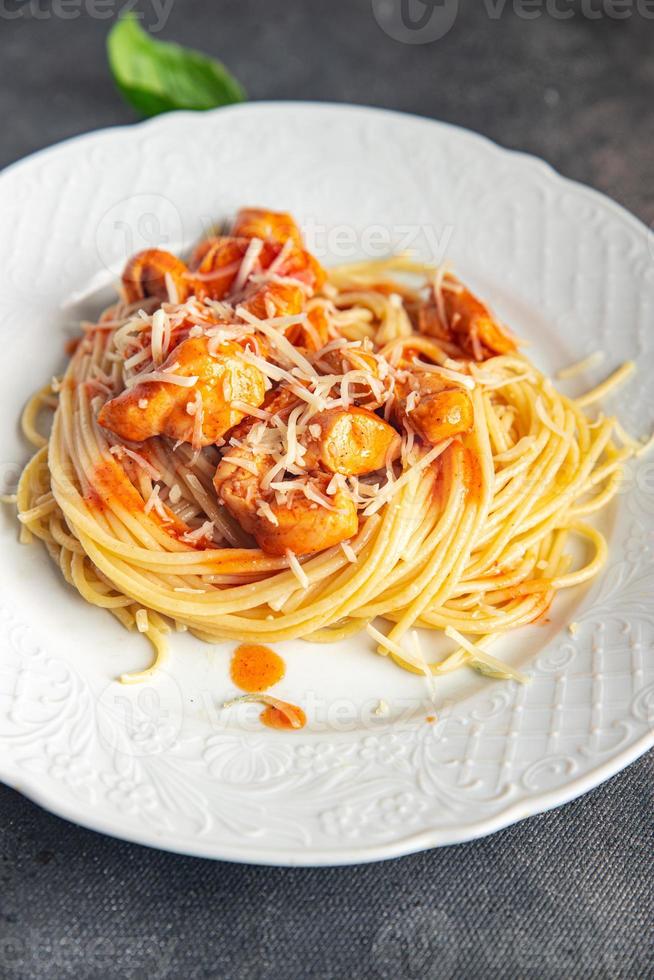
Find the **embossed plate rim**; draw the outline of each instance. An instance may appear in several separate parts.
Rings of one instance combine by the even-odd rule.
[[[129,819],[122,820],[116,813],[106,816],[98,807],[83,807],[52,781],[41,782],[9,758],[0,758],[0,778],[53,813],[100,832],[142,844],[192,855],[272,865],[333,865],[385,859],[441,845],[474,839],[502,828],[514,822],[573,799],[624,768],[654,744],[654,734],[650,720],[649,690],[645,688],[648,700],[642,707],[647,731],[622,748],[554,788],[536,790],[502,807],[491,815],[482,812],[470,822],[452,820],[448,826],[427,826],[414,832],[399,831],[384,841],[365,840],[353,846],[340,840],[333,849],[312,845],[304,849],[266,842],[261,846],[251,839],[235,844],[215,833],[213,839],[170,831],[141,830]],[[647,228],[625,209],[598,192],[559,175],[549,164],[525,153],[504,149],[485,137],[451,125],[388,110],[326,103],[278,103],[272,102],[233,107],[200,116],[192,113],[175,113],[129,127],[118,127],[78,136],[41,151],[4,169],[0,181],[25,169],[31,168],[77,145],[81,151],[114,139],[136,140],[145,132],[156,133],[176,126],[221,124],[231,118],[249,117],[253,120],[276,114],[290,122],[294,112],[309,112],[331,118],[349,116],[349,126],[371,120],[390,127],[411,124],[435,139],[439,133],[498,160],[509,160],[526,174],[533,175],[559,189],[565,189],[576,199],[583,198],[620,225],[647,236]]]

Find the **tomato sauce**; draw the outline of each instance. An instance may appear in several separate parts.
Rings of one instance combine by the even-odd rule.
[[[64,351],[69,357],[73,357],[77,350],[83,338],[79,337],[75,337],[67,340],[64,345]]]
[[[472,451],[466,448],[464,460],[464,481],[470,501],[475,503],[479,503],[482,497],[483,491],[483,481],[482,472],[478,456]]]
[[[261,722],[269,728],[287,730],[297,730],[304,727],[306,723],[306,715],[304,711],[297,706],[289,704],[289,709],[290,707],[300,723],[299,725],[293,725],[289,717],[277,708],[272,706],[267,706],[262,712],[260,716]]]
[[[109,461],[103,461],[94,468],[91,478],[91,484],[85,495],[85,500],[90,507],[102,511],[112,499],[117,501],[131,513],[138,513],[143,511],[143,502],[140,495],[135,489],[117,464]]]
[[[250,693],[261,692],[274,685],[284,677],[286,668],[284,660],[270,648],[260,645],[242,644],[236,650],[232,658],[230,670],[231,679],[238,688]]]

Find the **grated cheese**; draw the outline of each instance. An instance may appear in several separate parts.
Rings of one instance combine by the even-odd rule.
[[[182,376],[174,373],[173,367],[177,367],[180,365],[176,364],[169,369],[161,371],[153,371],[135,375],[126,380],[126,388],[131,388],[139,384],[154,382],[161,382],[171,384],[182,387],[192,387],[199,381],[199,376]]]
[[[289,567],[297,579],[303,589],[308,589],[310,585],[310,581],[294,552],[287,548],[286,555],[289,563]]]
[[[223,455],[222,461],[230,463],[249,472],[255,476],[259,476],[259,468],[255,462],[242,456]]]
[[[405,409],[407,413],[411,413],[417,406],[420,397],[418,391],[411,391],[406,399],[405,405]]]
[[[118,459],[124,458],[125,456],[131,459],[145,471],[153,480],[157,481],[161,480],[161,474],[147,459],[140,454],[122,445],[117,444],[110,447],[109,452]]]
[[[411,630],[411,638],[416,665],[417,665],[424,675],[431,701],[436,704],[437,696],[437,691],[436,682],[432,672],[424,656],[419,636],[416,630]]]
[[[263,240],[256,238],[252,238],[244,255],[232,288],[234,293],[240,292],[250,276],[256,264],[263,247]]]
[[[279,526],[279,521],[272,509],[269,503],[261,499],[257,502],[256,513],[257,515],[262,517],[270,522],[274,526]]]
[[[502,662],[491,656],[478,645],[472,643],[457,630],[449,625],[444,631],[446,636],[456,642],[468,653],[472,656],[473,661],[488,667],[495,671],[503,673],[520,683],[526,684],[530,680],[527,676],[516,669]]]
[[[276,327],[286,327],[297,324],[304,324],[307,319],[306,313],[293,316],[276,318],[272,317],[267,320],[261,320],[239,305],[236,309],[236,314],[262,332],[285,358],[300,369],[305,376],[310,378],[318,376],[313,366],[289,340]]]
[[[335,505],[330,502],[329,499],[324,496],[309,483],[305,483],[300,485],[299,489],[303,491],[305,496],[310,500],[319,506],[330,511],[334,511],[337,509]],[[297,485],[299,481],[293,481]]]
[[[271,417],[271,413],[248,403],[238,400],[234,400],[230,403],[235,410],[244,414],[253,416],[265,422],[269,421]]]
[[[205,538],[209,540],[213,540],[214,525],[214,521],[205,521],[201,526],[191,531],[186,532],[181,535],[181,539],[188,543],[196,543]]]
[[[164,279],[169,301],[170,303],[176,305],[180,303],[179,294],[173,278],[170,273],[166,272]]]
[[[375,513],[397,493],[401,487],[405,485],[414,473],[421,471],[427,467],[447,449],[453,440],[449,438],[433,447],[430,451],[414,464],[412,468],[406,471],[395,481],[386,485],[378,494],[371,504],[369,504],[363,512],[363,516],[369,516]]]
[[[384,635],[368,622],[365,628],[367,632],[386,652],[390,652],[406,660],[406,653],[401,646],[394,641]],[[381,655],[387,655],[385,653]]]
[[[475,380],[468,375],[462,373],[440,365],[435,365],[424,362],[417,358],[413,358],[413,362],[420,370],[435,374],[444,378],[444,379],[452,381],[471,391],[475,389]]]
[[[124,368],[128,371],[137,366],[147,361],[151,358],[151,353],[146,347],[128,358],[124,362]]]
[[[148,515],[153,508],[161,519],[166,523],[170,523],[170,518],[169,518],[162,500],[159,497],[160,488],[157,484],[152,490],[149,497],[144,506],[144,513]]]
[[[151,338],[151,354],[154,365],[161,365],[165,359],[167,352],[167,346],[166,337],[169,343],[170,334],[170,328],[169,319],[166,313],[161,308],[156,310],[152,317]]]
[[[342,550],[345,556],[350,563],[357,563],[358,557],[351,544],[347,541],[342,541],[340,544]]]
[[[291,253],[294,246],[292,239],[287,239],[284,243],[280,252],[270,264],[267,271],[272,274],[277,273]]]
[[[375,707],[372,712],[375,717],[384,717],[388,716],[390,710],[388,705],[386,701],[380,699]]]

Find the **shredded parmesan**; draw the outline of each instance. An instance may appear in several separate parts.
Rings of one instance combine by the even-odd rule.
[[[232,288],[233,292],[237,293],[241,291],[253,271],[263,247],[263,240],[256,238],[252,238],[244,255],[240,265],[239,270]]]
[[[279,521],[272,509],[269,503],[262,499],[257,502],[256,512],[257,514],[270,522],[274,526],[279,526]]]
[[[293,250],[294,244],[292,239],[287,239],[284,243],[280,252],[270,264],[268,267],[268,273],[273,274],[277,273],[282,267],[284,263]]]
[[[471,655],[473,664],[477,663],[487,667],[496,672],[504,674],[520,683],[524,684],[528,683],[529,679],[525,674],[491,656],[477,644],[473,644],[457,630],[449,625],[444,631],[446,636],[460,645],[465,651]]]
[[[245,415],[251,415],[265,422],[269,421],[271,417],[271,413],[245,402],[236,399],[231,402],[232,407],[237,411]]]
[[[352,563],[357,563],[358,559],[357,555],[349,541],[342,541],[340,545],[343,552],[348,561]]]
[[[173,278],[171,274],[167,272],[164,278],[169,300],[170,303],[176,305],[180,303],[179,294]]]
[[[375,707],[372,712],[375,717],[384,717],[388,716],[390,710],[388,705],[386,701],[380,699]]]
[[[416,408],[419,401],[419,395],[418,391],[411,391],[406,399],[405,406],[406,413],[410,413]]]
[[[245,350],[241,356],[242,359],[259,368],[262,373],[273,381],[284,381],[291,385],[296,384],[296,379],[286,370],[272,363],[248,350]]]
[[[186,532],[180,536],[184,542],[195,544],[204,539],[211,540],[213,539],[214,526],[214,521],[205,521],[201,526],[191,531]]]
[[[294,552],[287,548],[286,555],[289,563],[289,567],[298,580],[298,581],[303,589],[307,589],[310,585],[310,581]]]
[[[371,624],[369,622],[365,628],[367,632],[376,643],[386,651],[393,653],[403,659],[406,659],[406,653],[401,646],[385,636]]]
[[[157,485],[153,487],[153,488],[148,499],[145,503],[144,507],[144,511],[147,515],[154,507],[159,497],[159,486]]]
[[[151,350],[152,360],[155,365],[159,365],[163,363],[167,354],[167,339],[169,342],[170,334],[169,318],[162,308],[156,310],[152,317],[151,338]]]
[[[146,348],[141,350],[124,360],[124,366],[125,370],[130,371],[132,368],[151,360],[151,352]]]
[[[469,390],[474,390],[475,386],[475,380],[468,375],[462,373],[439,365],[435,365],[424,362],[417,358],[414,358],[414,364],[421,370],[432,373],[454,382]]]
[[[154,509],[164,523],[169,523],[170,519],[166,510],[163,502],[160,498],[160,489],[159,485],[155,485],[152,490],[149,497],[144,506],[144,513],[147,514]]]
[[[395,495],[411,478],[414,473],[419,472],[426,468],[447,449],[453,440],[448,439],[435,446],[408,470],[403,473],[398,479],[382,488],[373,501],[363,512],[364,517],[375,513]]]
[[[131,459],[147,473],[153,480],[157,481],[161,480],[161,474],[144,456],[122,445],[117,444],[110,447],[109,452],[117,458],[120,459],[126,456]]]
[[[241,456],[223,455],[222,460],[247,471],[255,476],[259,476],[259,469],[254,461]]]
[[[244,308],[240,306],[236,308],[236,314],[262,332],[285,358],[300,369],[303,374],[308,377],[317,377],[317,372],[313,366],[289,340],[276,327],[281,326],[287,327],[296,324],[303,324],[306,320],[306,314],[279,318],[271,318],[264,320],[259,319]]]
[[[172,367],[168,370],[147,372],[133,376],[126,381],[126,388],[131,388],[139,384],[153,382],[161,382],[189,388],[194,386],[199,380],[199,376],[183,376],[175,374]]]
[[[411,639],[415,658],[415,662],[421,670],[425,678],[429,694],[432,702],[436,702],[437,695],[436,682],[432,672],[424,656],[419,636],[416,630],[411,630]]]

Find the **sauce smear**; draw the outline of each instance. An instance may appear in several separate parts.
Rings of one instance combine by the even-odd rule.
[[[267,646],[245,644],[239,646],[235,651],[232,658],[230,670],[231,677],[234,684],[242,690],[252,693],[261,692],[274,685],[285,676],[285,661]],[[277,725],[270,727],[282,727]]]
[[[297,706],[288,704],[288,706],[296,717],[298,724],[293,724],[288,716],[278,708],[269,705],[261,712],[260,719],[263,724],[270,728],[288,730],[296,730],[305,726],[306,722],[306,716],[304,711]]]

